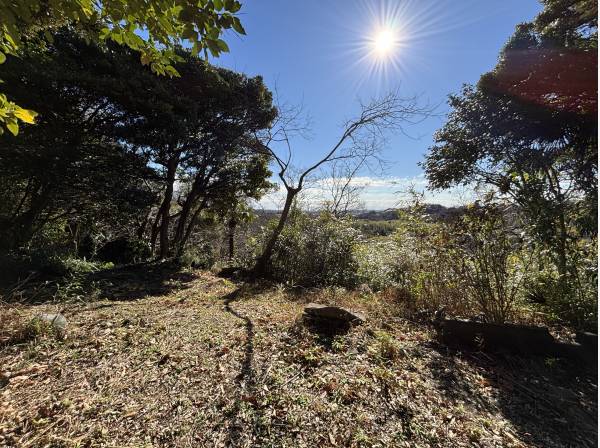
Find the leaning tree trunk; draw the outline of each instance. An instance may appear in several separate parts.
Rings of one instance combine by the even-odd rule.
[[[167,171],[167,183],[162,206],[161,207],[160,246],[160,251],[159,258],[164,259],[168,257],[169,253],[169,233],[170,211],[170,206],[173,195],[176,172],[178,161],[175,157],[168,162]]]
[[[294,198],[300,190],[299,188],[287,188],[286,200],[277,226],[268,240],[264,250],[258,259],[253,269],[253,274],[258,277],[262,277],[269,274],[271,259],[277,240],[284,228],[288,218]]]
[[[159,229],[159,224],[162,213],[161,211],[162,209],[162,203],[161,206],[158,210],[151,229],[151,234],[150,238],[151,244],[151,252],[153,256],[156,252],[156,243],[158,235]]]
[[[173,244],[177,251],[177,255],[180,256],[183,250],[185,243],[184,235],[185,235],[186,224],[192,208],[196,198],[193,189],[186,199],[182,207],[175,233]]]

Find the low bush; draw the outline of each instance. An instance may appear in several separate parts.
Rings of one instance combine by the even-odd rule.
[[[490,205],[483,207],[470,207],[465,214],[454,227],[454,234],[458,241],[456,252],[461,261],[460,276],[466,292],[473,301],[474,308],[480,311],[489,322],[502,323],[513,318],[519,301],[523,298],[523,284],[526,272],[529,267],[531,256],[519,249],[523,246],[522,238],[518,235],[514,226],[509,224],[507,215],[499,206]]]
[[[417,206],[411,210],[405,211],[401,216],[399,227],[393,238],[398,249],[395,257],[399,262],[398,270],[402,272],[402,286],[407,295],[408,307],[409,311],[426,310],[434,311],[442,307],[446,308],[448,312],[459,315],[463,315],[471,313],[470,305],[465,293],[460,274],[460,260],[457,256],[455,243],[448,224],[436,222],[425,216]]]
[[[350,225],[346,219],[338,219],[328,214],[323,214],[317,217],[312,217],[295,209],[290,217],[289,221],[277,242],[272,261],[272,272],[275,279],[292,285],[313,286],[337,285],[351,288],[357,284],[357,264],[354,254],[354,249],[360,240],[360,233]]]
[[[182,255],[178,258],[178,262],[185,267],[191,267],[204,269],[208,269],[212,268],[216,261],[215,249],[210,243],[206,242],[201,244],[187,246]]]
[[[143,261],[149,258],[151,255],[150,249],[146,243],[137,239],[122,237],[115,240],[107,242],[98,250],[97,257],[100,260],[108,262],[112,262],[118,264],[129,264]]]
[[[521,288],[526,266],[519,257],[518,244],[500,211],[487,208],[475,208],[452,221],[437,221],[423,213],[422,207],[418,205],[401,213],[397,233],[389,240],[369,240],[359,251],[359,272],[361,280],[378,290],[388,287],[400,288],[404,293],[404,300],[408,312],[434,310],[444,307],[449,313],[466,317],[483,314],[488,321],[501,322],[508,320],[522,294]]]
[[[526,299],[535,307],[541,310],[554,321],[567,324],[578,329],[596,332],[598,319],[597,307],[598,287],[597,254],[597,240],[594,238],[586,240],[582,239],[572,246],[569,259],[569,275],[564,278],[560,277],[549,256],[547,251],[539,250],[535,252],[534,261],[528,273],[525,288]]]
[[[408,271],[406,264],[406,259],[404,258],[400,247],[395,239],[387,238],[385,239],[371,239],[363,242],[356,247],[355,252],[355,256],[357,260],[357,276],[361,284],[367,284],[373,291],[379,291],[389,287],[401,287],[405,286],[407,282],[406,275]]]

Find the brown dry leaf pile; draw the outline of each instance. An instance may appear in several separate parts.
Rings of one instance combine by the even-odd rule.
[[[597,392],[594,374],[562,360],[533,360],[451,352],[437,343],[429,329],[395,316],[393,302],[384,296],[361,296],[355,293],[321,292],[290,293],[280,288],[237,285],[197,270],[185,283],[144,297],[138,288],[128,301],[126,287],[119,285],[119,300],[99,299],[91,303],[68,306],[64,311],[69,323],[64,339],[46,333],[23,339],[19,329],[39,312],[56,312],[56,305],[4,307],[0,314],[0,447],[167,447],[540,447],[595,446],[597,435]],[[368,312],[368,324],[352,329],[347,335],[328,338],[311,333],[298,321],[304,303],[311,301],[331,302]]]

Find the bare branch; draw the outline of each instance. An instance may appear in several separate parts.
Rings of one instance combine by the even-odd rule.
[[[337,201],[337,209],[344,201],[357,196],[351,193],[351,181],[361,167],[372,159],[383,162],[378,156],[385,143],[386,133],[403,131],[405,126],[421,121],[431,113],[431,108],[419,106],[416,97],[403,98],[396,92],[362,105],[360,113],[356,118],[346,121],[339,138],[330,149],[326,151],[322,158],[303,170],[297,170],[292,165],[293,155],[291,145],[292,136],[306,137],[308,127],[300,108],[278,107],[279,115],[272,125],[262,136],[261,140],[263,145],[279,166],[279,176],[286,189],[286,199],[278,222],[254,268],[254,272],[258,275],[266,273],[277,240],[285,225],[294,200],[301,191],[306,181],[310,179],[319,168],[326,164],[346,161],[351,167],[351,161],[358,161],[358,165],[348,173],[347,181],[342,184]],[[276,146],[283,146],[287,154],[284,158],[276,149]]]

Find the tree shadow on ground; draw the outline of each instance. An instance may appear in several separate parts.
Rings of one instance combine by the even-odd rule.
[[[597,419],[597,371],[594,367],[582,365],[570,360],[538,357],[519,357],[506,354],[490,354],[472,351],[459,352],[436,342],[426,343],[433,350],[428,364],[431,374],[439,389],[452,402],[470,403],[478,409],[493,413],[499,411],[513,424],[523,441],[537,446],[574,447],[596,447],[598,434]],[[490,388],[490,395],[481,393],[481,386]],[[465,362],[469,368],[463,368]]]
[[[246,341],[244,347],[244,357],[240,373],[236,378],[236,383],[240,386],[244,384],[251,388],[255,386],[255,373],[253,369],[254,341],[254,324],[251,319],[247,316],[234,309],[231,304],[239,298],[242,293],[242,289],[239,288],[231,293],[227,294],[224,298],[225,311],[226,311],[234,316],[244,322],[246,334]]]
[[[181,266],[174,262],[147,262],[137,264],[127,265],[86,273],[63,276],[40,276],[33,278],[31,282],[23,283],[19,288],[18,297],[13,288],[12,292],[0,291],[8,298],[10,294],[15,297],[11,302],[23,304],[38,304],[50,302],[80,300],[86,302],[93,300],[136,300],[148,297],[166,295],[175,290],[182,290],[190,287],[190,283],[199,276],[193,272],[182,270]]]
[[[239,374],[235,377],[235,391],[234,406],[228,414],[228,431],[225,446],[242,446],[248,431],[240,417],[243,411],[242,406],[251,406],[254,412],[254,421],[258,422],[261,418],[261,409],[256,402],[257,382],[257,373],[254,366],[254,352],[255,326],[250,317],[237,309],[233,304],[247,294],[255,294],[264,288],[259,285],[246,285],[242,284],[237,289],[223,297],[225,311],[243,322],[246,335],[243,350],[244,354]],[[251,431],[255,431],[261,426],[253,423]]]
[[[154,262],[152,263],[142,263],[134,265],[129,265],[107,270],[91,273],[84,278],[83,285],[84,289],[94,292],[99,299],[114,300],[135,300],[153,296],[167,295],[173,291],[186,289],[190,287],[191,282],[198,278],[198,275],[191,271],[182,271],[181,266],[174,262]]]

